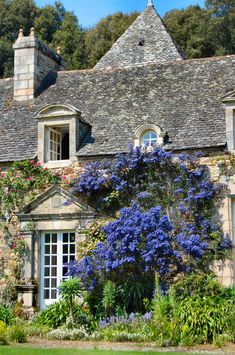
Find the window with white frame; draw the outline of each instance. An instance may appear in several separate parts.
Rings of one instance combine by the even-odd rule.
[[[60,232],[54,231],[56,232],[48,232],[42,233],[41,256],[41,308],[48,306],[54,302],[58,299],[58,287],[62,281],[68,280],[68,276],[66,276],[67,270],[66,264],[70,262],[75,260],[75,233],[71,231],[64,231]]]
[[[69,126],[63,126],[59,127],[47,127],[46,130],[46,142],[45,157],[47,162],[52,161],[65,160],[69,159]]]
[[[134,136],[134,144],[136,148],[137,146],[149,148],[151,149],[158,144],[159,145],[163,145],[164,141],[164,136],[166,132],[164,132],[162,128],[156,125],[151,123],[140,125],[137,129]]]
[[[141,137],[141,146],[155,146],[157,143],[158,137],[157,133],[153,130],[148,130],[144,132]]]

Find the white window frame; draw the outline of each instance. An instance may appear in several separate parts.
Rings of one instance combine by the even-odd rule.
[[[141,146],[153,146],[157,144],[158,144],[158,135],[156,131],[154,130],[147,130],[143,132],[140,140]],[[145,142],[145,136],[148,134],[150,134],[150,137],[147,139],[146,139],[147,141],[147,145]],[[154,134],[155,134],[156,138],[153,138],[151,135]]]
[[[49,127],[48,126],[46,135],[47,137],[47,153],[46,151],[47,159],[45,159],[49,162],[51,161],[55,161],[62,160],[62,136],[61,132],[58,131],[58,127],[53,127],[55,128]],[[51,135],[56,135],[58,139],[56,141],[51,138]],[[58,151],[59,149],[59,153]]]
[[[134,145],[135,147],[144,145],[143,144],[143,137],[145,133],[149,131],[153,131],[156,133],[157,137],[157,143],[155,144],[162,145],[163,145],[164,141],[164,133],[162,129],[158,126],[154,124],[142,124],[136,131],[134,137]]]
[[[52,289],[57,289],[61,282],[69,278],[63,275],[63,268],[64,266],[63,257],[68,257],[68,261],[71,261],[71,258],[75,260],[76,252],[76,244],[75,231],[69,230],[60,231],[54,230],[56,231],[45,231],[41,233],[41,246],[40,253],[41,251],[40,282],[40,309],[44,309],[48,306],[52,304],[60,299],[57,291],[56,298],[51,298],[45,299],[44,294],[44,290],[49,290],[50,297]],[[68,252],[64,254],[63,247],[66,244],[63,241],[63,237],[66,233],[70,234],[74,234],[74,238],[75,238],[73,243],[70,242],[66,243],[68,246]],[[57,235],[57,243],[46,243],[45,239],[48,234],[52,237],[52,233]],[[51,254],[52,245],[57,245],[57,254]],[[52,257],[56,255],[57,259],[56,267],[52,265]],[[46,244],[50,246],[50,253],[48,254],[45,253],[45,248]],[[69,253],[70,245],[74,245],[75,249],[74,253]],[[44,272],[46,267],[50,270],[49,275],[45,277]],[[56,279],[56,287],[51,287],[51,283],[52,279]],[[45,266],[45,257],[50,257],[50,263]],[[56,268],[56,274],[53,278],[52,271],[52,267]],[[45,279],[49,279],[49,287],[45,287]]]

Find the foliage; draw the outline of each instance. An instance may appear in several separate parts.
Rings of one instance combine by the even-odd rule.
[[[15,324],[11,325],[9,328],[9,338],[12,342],[21,343],[26,343],[27,341],[27,332],[25,327],[22,321],[16,321]]]
[[[150,312],[143,315],[131,313],[124,316],[113,316],[100,321],[99,326],[100,327],[99,332],[99,336],[108,341],[133,341],[138,342],[151,341],[155,340],[154,329],[152,325],[152,316],[154,315]]]
[[[227,340],[232,340],[234,336],[235,319],[234,316],[235,298],[231,296],[231,291],[225,288],[219,284],[214,275],[199,274],[192,274],[175,284],[168,295],[162,295],[157,287],[153,303],[154,309],[154,319],[156,330],[156,336],[160,345],[192,345],[198,343],[212,342],[222,336],[227,337]]]
[[[8,343],[8,328],[6,324],[2,321],[0,321],[0,345],[7,345]]]
[[[17,298],[17,292],[15,282],[9,279],[7,279],[1,295],[2,303],[6,308],[11,308],[16,304]]]
[[[70,310],[70,315],[73,323],[75,322],[74,315],[74,309],[75,305],[74,303],[75,297],[79,297],[82,296],[83,290],[82,282],[77,278],[71,278],[61,283],[58,290],[60,295],[61,295],[63,300],[69,304]]]
[[[74,341],[83,340],[87,338],[88,336],[88,334],[84,327],[81,326],[80,328],[75,328],[71,329],[65,328],[61,328],[50,331],[47,336],[48,336],[49,339],[64,340],[70,340]]]
[[[115,283],[117,289],[121,288],[120,307],[127,306],[128,311],[144,311],[143,299],[152,297],[153,293],[155,272],[157,273],[163,290],[177,277],[198,270],[209,270],[213,265],[215,261],[224,261],[229,255],[231,244],[229,237],[223,235],[221,223],[214,220],[214,214],[221,202],[225,187],[218,183],[214,183],[210,178],[208,168],[200,163],[200,155],[180,155],[177,161],[171,154],[158,147],[151,152],[130,148],[128,154],[120,154],[114,163],[103,162],[95,162],[87,166],[80,178],[74,181],[72,189],[73,193],[85,193],[90,202],[94,201],[99,212],[103,214],[108,213],[114,218],[102,228],[106,240],[97,243],[93,251],[77,262],[69,263],[69,275],[81,277],[86,288],[90,291],[109,280]]]
[[[0,321],[1,321],[8,325],[11,324],[14,318],[12,313],[11,309],[8,308],[1,305],[0,306]]]
[[[106,315],[109,316],[113,314],[115,309],[116,302],[117,290],[115,284],[111,281],[107,281],[103,291],[103,295],[102,304],[105,310]]]
[[[102,227],[108,222],[105,220],[100,219],[100,220],[95,221],[89,228],[86,232],[86,239],[83,241],[79,242],[79,243],[77,247],[77,259],[79,260],[88,255],[91,255],[93,250],[99,242],[103,242],[105,240],[105,236],[103,232]]]
[[[5,171],[0,171],[0,219],[1,217],[0,227],[3,232],[4,238],[7,246],[15,253],[16,257],[13,263],[12,271],[16,279],[22,278],[21,271],[21,266],[23,262],[23,258],[26,248],[26,244],[23,237],[20,233],[19,221],[16,214],[25,204],[30,202],[38,193],[43,191],[51,185],[59,182],[60,178],[58,174],[54,174],[46,168],[42,168],[40,162],[31,161],[15,162]]]
[[[35,326],[43,327],[45,326],[51,328],[57,328],[67,323],[66,321],[70,314],[70,307],[68,303],[64,301],[57,301],[37,315],[34,321]],[[74,308],[74,316],[76,325],[87,325],[89,328],[89,324],[91,321],[88,310],[84,309],[80,304],[75,303]]]
[[[47,5],[43,7],[38,7],[33,0],[1,0],[0,6],[0,77],[13,75],[13,55],[12,44],[17,37],[19,28],[23,26],[24,32],[28,35],[31,27],[35,27],[36,36],[54,48],[61,47],[68,69],[92,68],[110,48],[113,44],[133,22],[139,13],[124,14],[120,12],[103,18],[94,26],[88,29],[82,28],[73,12],[67,11],[61,2],[56,1],[54,5]],[[219,55],[234,54],[235,48],[235,29],[234,20],[235,6],[233,0],[206,0],[204,9],[197,6],[190,6],[182,10],[173,10],[165,15],[164,20],[170,32],[185,52],[189,58],[195,58]]]

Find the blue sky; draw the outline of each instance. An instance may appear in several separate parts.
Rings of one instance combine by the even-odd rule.
[[[67,10],[70,10],[74,11],[78,18],[80,24],[84,27],[92,26],[98,22],[101,18],[113,13],[120,11],[127,13],[135,11],[143,11],[147,3],[147,0],[61,0]],[[168,11],[174,8],[181,9],[190,5],[198,4],[203,7],[204,3],[204,0],[172,0],[168,1],[164,0],[154,0],[155,7],[161,16],[162,16]],[[37,6],[43,6],[47,4],[53,4],[55,0],[36,0]]]

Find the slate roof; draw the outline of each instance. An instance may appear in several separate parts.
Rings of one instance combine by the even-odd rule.
[[[174,60],[181,60],[185,58],[185,56],[181,50],[172,38],[160,17],[153,6],[147,6],[144,12],[140,14],[134,22],[125,32],[113,45],[110,50],[106,53],[96,65],[95,68],[101,68],[118,67],[122,66],[126,67],[130,65],[142,64],[151,62],[160,63],[165,63]]]
[[[235,88],[235,56],[222,57],[194,60],[186,60],[174,61],[163,64],[156,63],[125,68],[118,68],[114,69],[59,72],[56,83],[36,98],[34,103],[22,104],[13,103],[13,79],[0,80],[0,162],[35,158],[37,154],[37,121],[33,116],[38,110],[48,104],[57,102],[71,104],[81,112],[82,119],[92,125],[92,135],[94,142],[86,145],[78,151],[78,155],[84,157],[113,154],[127,150],[128,143],[133,143],[135,130],[144,123],[154,123],[158,125],[169,134],[169,143],[167,148],[176,150],[194,148],[225,146],[226,142],[225,127],[225,110],[220,98]]]

